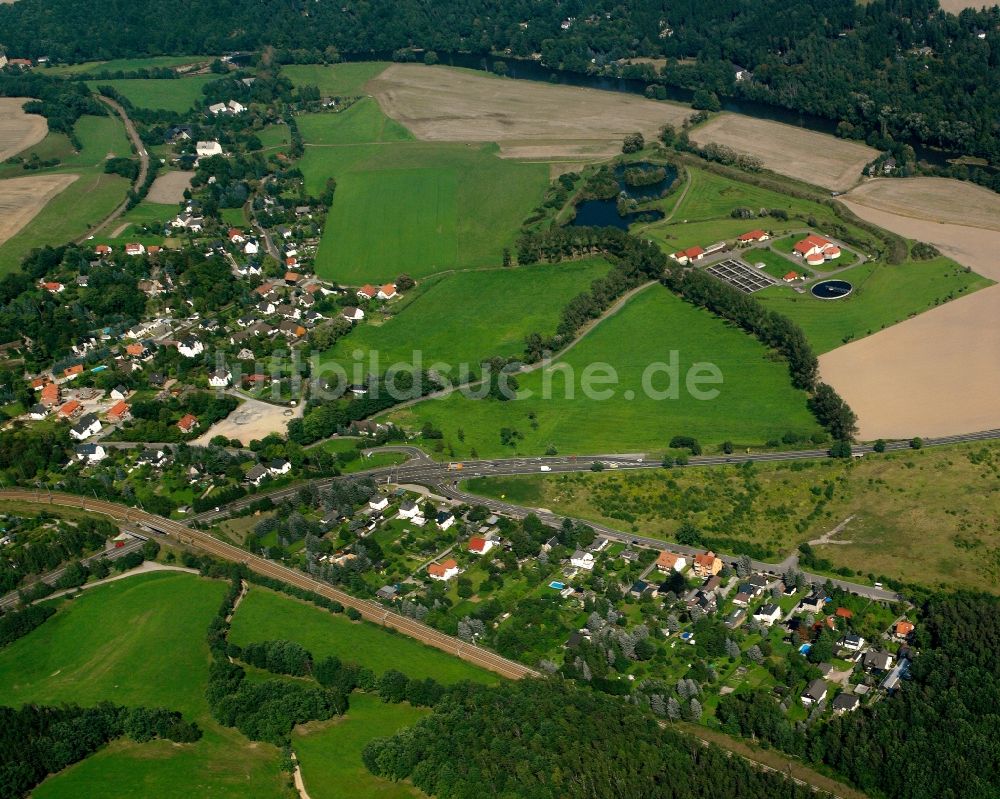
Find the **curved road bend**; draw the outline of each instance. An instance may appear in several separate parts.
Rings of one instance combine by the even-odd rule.
[[[149,170],[149,156],[133,123],[122,106],[110,98],[97,94],[97,99],[110,107],[122,120],[125,126],[127,134],[140,161],[140,170],[132,186],[136,190],[144,184]],[[119,217],[127,210],[128,198],[126,198],[112,213],[85,234],[77,239],[75,243],[81,243],[103,230],[106,226]]]
[[[117,521],[140,525],[172,538],[179,542],[222,559],[243,564],[254,572],[318,594],[357,611],[367,620],[392,629],[506,678],[517,679],[541,675],[533,669],[505,658],[491,651],[445,634],[428,626],[389,610],[375,602],[357,598],[296,570],[272,562],[174,521],[119,504],[62,493],[9,489],[0,491],[0,499],[14,500],[74,507],[109,516]]]

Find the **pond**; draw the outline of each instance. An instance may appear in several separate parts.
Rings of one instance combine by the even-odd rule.
[[[665,171],[663,179],[647,185],[633,186],[626,183],[625,174],[627,169],[637,169],[647,172],[660,167],[643,161],[630,164],[620,164],[614,170],[614,175],[618,183],[620,194],[614,198],[586,200],[576,207],[576,215],[572,223],[573,226],[616,227],[626,231],[631,224],[639,222],[652,222],[664,217],[663,212],[656,209],[644,210],[624,215],[618,213],[617,205],[618,197],[623,195],[630,199],[642,201],[660,197],[673,183],[677,177],[676,168],[668,164],[661,165]]]
[[[822,281],[812,286],[811,292],[816,298],[827,300],[840,299],[846,297],[852,293],[853,287],[849,281],[835,279]]]

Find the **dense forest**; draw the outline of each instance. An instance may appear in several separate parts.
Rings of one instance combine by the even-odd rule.
[[[1000,61],[1000,10],[965,11],[959,16],[941,13],[936,0],[884,0],[863,4],[848,0],[671,0],[573,0],[561,3],[539,3],[532,0],[452,0],[430,4],[414,0],[378,0],[304,4],[294,0],[176,0],[125,2],[121,0],[24,0],[0,7],[0,43],[13,55],[68,61],[168,54],[214,54],[273,46],[281,60],[330,60],[345,54],[386,53],[424,47],[442,52],[507,53],[515,57],[540,57],[545,65],[577,72],[620,71],[619,60],[646,55],[669,59],[659,76],[647,64],[624,72],[678,86],[755,99],[842,122],[844,135],[885,134],[974,153],[1000,162],[1000,144],[994,134],[995,109],[1000,105],[1000,84],[995,78]],[[753,71],[753,80],[736,81],[735,64]]]
[[[395,780],[408,778],[423,791],[440,799],[481,799],[485,797],[629,799],[642,796],[651,799],[757,799],[796,799],[814,795],[809,788],[799,787],[781,776],[758,771],[746,762],[669,730],[662,730],[648,713],[623,701],[560,682],[529,680],[492,688],[463,684],[452,689],[436,706],[433,715],[390,738],[371,741],[362,756],[371,772]]]

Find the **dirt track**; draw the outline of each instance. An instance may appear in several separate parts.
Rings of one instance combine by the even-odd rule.
[[[40,115],[23,113],[22,106],[31,98],[0,98],[0,161],[5,160],[38,143],[48,134],[47,120]]]
[[[377,100],[385,113],[405,125],[420,139],[436,141],[487,141],[500,143],[502,156],[525,158],[599,158],[619,152],[623,136],[638,130],[651,139],[665,122],[678,125],[692,113],[686,106],[648,100],[634,95],[521,80],[504,79],[482,73],[439,66],[432,67],[415,64],[393,64],[365,87]]]
[[[0,245],[12,237],[37,215],[49,201],[77,179],[79,175],[59,173],[15,178],[0,181]]]
[[[783,175],[836,191],[844,191],[859,182],[864,166],[878,155],[877,151],[863,144],[785,124],[736,114],[722,114],[690,132],[690,139],[701,146],[712,142],[761,157],[766,168]]]
[[[1000,286],[993,286],[936,308],[878,333],[820,356],[821,376],[841,393],[859,416],[862,439],[956,434],[1000,427],[1000,337]],[[931,222],[877,210],[848,201],[848,207],[863,218],[900,234],[932,243],[955,260],[994,280],[1000,280],[1000,263],[994,254],[1000,251],[1000,231]]]

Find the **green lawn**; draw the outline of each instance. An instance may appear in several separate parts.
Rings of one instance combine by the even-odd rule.
[[[523,353],[525,336],[530,332],[554,333],[562,307],[610,267],[601,258],[582,261],[507,269],[483,270],[448,275],[415,290],[418,295],[396,315],[381,324],[362,323],[348,336],[341,339],[324,357],[341,365],[350,374],[357,360],[352,355],[358,351],[364,352],[363,363],[369,364],[372,356],[377,354],[380,372],[395,362],[414,363],[416,350],[424,363],[470,364],[470,371],[477,372],[480,360],[491,355],[516,356]]]
[[[407,704],[385,704],[377,696],[355,693],[350,698],[350,709],[344,718],[320,725],[306,725],[305,731],[294,736],[293,747],[300,762],[305,786],[312,799],[408,799],[425,795],[407,783],[396,783],[373,776],[362,763],[361,754],[368,742],[375,738],[390,736],[400,729],[411,726],[428,714],[428,710],[411,707]]]
[[[286,124],[272,124],[257,132],[257,135],[265,149],[287,146],[290,140],[289,130]]]
[[[4,703],[15,705],[28,702],[93,704],[105,700],[126,705],[162,706],[178,710],[197,721],[206,734],[199,742],[185,746],[159,741],[142,744],[121,740],[43,783],[32,795],[46,799],[92,796],[127,798],[208,796],[235,799],[246,796],[275,799],[285,796],[277,749],[266,745],[252,744],[232,729],[219,727],[209,716],[204,696],[210,659],[204,634],[224,595],[226,584],[183,573],[163,572],[131,577],[97,587],[62,605],[58,614],[27,636],[0,650],[0,694]]]
[[[109,61],[93,61],[70,65],[54,65],[40,70],[43,74],[54,76],[79,75],[106,71],[111,72],[121,71],[125,72],[143,69],[184,66],[212,60],[212,56],[155,56],[143,58],[117,59]]]
[[[415,678],[433,677],[444,684],[463,680],[490,683],[497,681],[497,677],[446,653],[423,645],[410,638],[399,635],[365,622],[353,623],[341,614],[335,614],[263,588],[253,587],[241,604],[233,620],[230,638],[237,645],[266,640],[286,639],[298,642],[319,658],[334,655],[380,672],[393,668]]]
[[[302,114],[296,117],[296,122],[305,142],[311,145],[336,145],[391,141],[411,141],[415,138],[410,131],[397,122],[385,116],[373,99],[365,98],[341,112]]]
[[[388,62],[361,62],[330,65],[285,65],[280,72],[296,86],[317,86],[322,96],[355,96],[363,93],[363,87],[366,82],[381,73],[388,66]]]
[[[392,419],[414,430],[428,421],[444,432],[445,442],[454,449],[454,457],[468,457],[474,448],[480,457],[542,453],[552,444],[561,454],[618,451],[662,451],[674,435],[692,435],[708,446],[731,440],[739,444],[760,444],[791,430],[807,436],[819,429],[806,407],[806,395],[791,388],[785,363],[771,359],[755,339],[673,296],[660,286],[652,286],[630,301],[620,312],[601,323],[561,360],[572,368],[574,395],[569,397],[566,373],[559,365],[520,377],[520,390],[532,392],[529,398],[506,402],[468,399],[456,393],[443,400],[429,400],[395,414]],[[672,350],[678,354],[679,397],[655,400],[642,388],[642,375],[651,364],[669,362]],[[721,372],[723,383],[702,385],[699,391],[718,390],[715,399],[697,399],[686,387],[686,376],[694,363],[714,363]],[[618,383],[593,386],[591,399],[583,393],[581,377],[591,364],[609,364],[617,371]],[[513,447],[501,444],[500,428],[515,429],[523,438]],[[662,392],[670,381],[661,371],[651,373],[652,388]],[[544,381],[549,381],[551,398],[545,400]],[[600,400],[598,391],[612,391],[612,397]],[[465,443],[458,442],[457,430],[464,430]]]
[[[182,113],[192,108],[196,102],[204,97],[202,88],[219,77],[215,75],[197,75],[175,79],[133,79],[95,80],[87,81],[87,85],[95,92],[99,86],[111,86],[139,108],[171,111]]]
[[[405,271],[417,278],[459,267],[500,266],[504,247],[512,247],[521,223],[541,197],[548,182],[548,166],[499,159],[496,145],[404,141],[405,129],[384,117],[372,101],[364,101],[340,115],[327,114],[302,117],[306,151],[298,166],[304,173],[307,192],[318,196],[330,176],[337,179],[337,188],[316,262],[318,275],[348,284],[389,281]]]
[[[780,280],[788,273],[795,270],[800,276],[810,276],[811,272],[803,266],[801,261],[794,262],[788,258],[765,247],[758,247],[745,251],[744,260],[753,266],[762,261],[765,265],[762,271],[779,280]]]
[[[820,353],[829,351],[853,339],[862,338],[950,300],[990,285],[992,281],[966,270],[947,258],[941,257],[926,261],[920,261],[894,265],[865,263],[835,275],[854,284],[854,292],[841,300],[820,300],[809,294],[796,294],[783,287],[768,288],[754,295],[769,308],[790,318],[802,327],[814,349]]]

